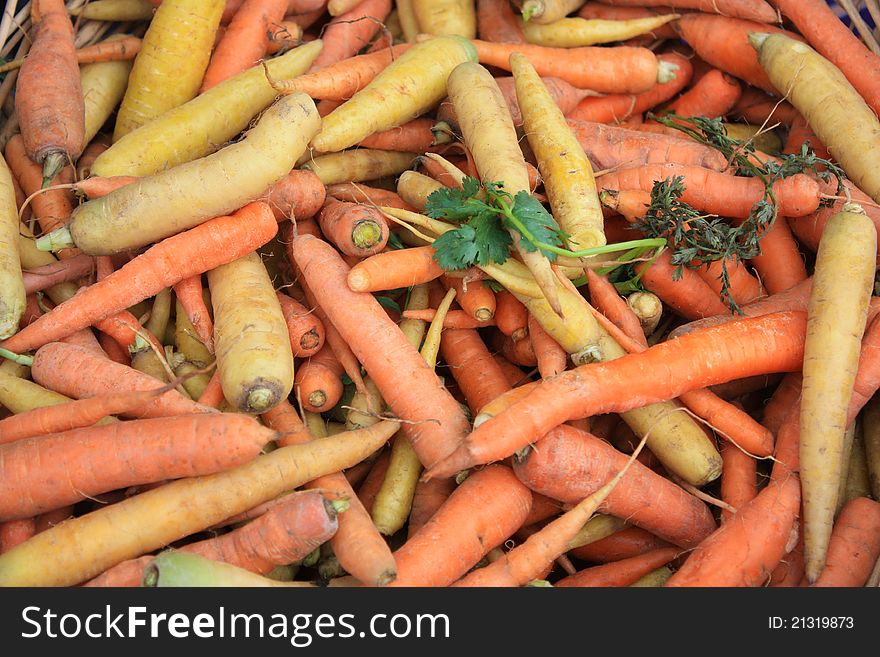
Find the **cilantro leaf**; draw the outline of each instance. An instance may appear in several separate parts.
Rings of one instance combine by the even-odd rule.
[[[474,228],[475,234],[475,241],[477,248],[476,264],[485,265],[491,262],[502,264],[506,261],[509,255],[509,249],[512,244],[512,239],[508,231],[503,229],[496,217],[487,213],[476,216],[467,225]]]
[[[527,230],[535,241],[559,247],[563,247],[558,224],[554,218],[544,207],[541,203],[525,191],[520,191],[515,195],[511,212]],[[527,252],[533,252],[538,248],[528,239],[524,239],[521,243]],[[542,253],[551,261],[555,260],[556,254],[541,248]],[[512,223],[504,222],[506,226],[517,229]]]
[[[435,252],[433,257],[444,270],[451,271],[466,269],[476,262],[478,254],[478,249],[475,242],[476,232],[472,226],[465,224],[454,230],[449,231],[438,237],[433,244]]]
[[[437,219],[441,218],[454,221],[465,221],[473,215],[490,208],[476,197],[480,190],[480,182],[476,178],[466,177],[462,184],[462,189],[452,188],[442,188],[434,191],[428,196],[424,213],[429,217]]]

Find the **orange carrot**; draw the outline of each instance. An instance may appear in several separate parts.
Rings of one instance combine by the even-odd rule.
[[[28,517],[105,492],[131,485],[158,481],[168,478],[192,477],[221,471],[252,460],[276,434],[250,418],[239,414],[199,414],[186,417],[152,418],[85,428],[22,440],[0,446],[0,468],[2,472],[0,518],[8,519]]]
[[[754,587],[763,585],[772,571],[791,547],[792,532],[800,510],[800,485],[797,476],[790,476],[776,483],[771,483],[748,503],[741,507],[733,518],[725,523],[692,552],[679,570],[667,581],[666,586]]]
[[[225,399],[220,381],[219,372],[216,368],[207,385],[199,398],[198,397],[197,403],[203,406],[218,409],[225,401]]]
[[[108,358],[115,363],[128,367],[131,363],[131,356],[127,349],[123,347],[115,340],[107,334],[100,332],[97,338],[102,351],[102,355]],[[69,338],[63,338],[61,342],[66,342]]]
[[[714,67],[732,75],[745,82],[775,95],[780,93],[773,85],[758,62],[756,53],[748,41],[748,32],[779,33],[803,41],[802,37],[777,27],[727,15],[713,15],[709,13],[690,13],[683,16],[674,23],[675,28],[700,57]]]
[[[575,109],[580,101],[589,96],[596,96],[592,90],[579,89],[563,79],[552,77],[542,77],[542,81],[553,99],[563,114],[567,115]],[[514,78],[510,76],[494,78],[507,103],[514,125],[518,127],[523,125],[522,115],[517,98]]]
[[[639,555],[619,560],[606,564],[585,569],[555,582],[553,587],[619,587],[628,586],[643,576],[676,558],[681,550],[677,548],[670,547],[657,549]]]
[[[399,44],[390,48],[371,53],[345,58],[314,71],[297,77],[288,83],[283,81],[278,84],[279,89],[286,91],[301,91],[313,98],[332,101],[345,101],[362,89],[393,61],[411,47],[411,44]]]
[[[85,113],[79,68],[76,57],[73,26],[63,0],[33,0],[32,16],[36,29],[28,56],[22,65],[16,82],[15,105],[24,144],[29,157],[43,167],[43,186],[47,185],[64,166],[76,160],[84,148]],[[52,79],[52,84],[46,84],[46,79]]]
[[[653,534],[641,528],[632,526],[619,530],[608,536],[599,540],[570,550],[569,555],[584,561],[598,563],[606,563],[637,556],[650,551],[671,546],[668,542],[664,541]]]
[[[626,464],[628,457],[595,436],[566,425],[560,425],[537,441],[534,448],[515,459],[514,472],[531,490],[566,503],[578,503],[606,484]],[[705,504],[643,465],[637,462],[632,464],[626,474],[600,507],[600,512],[624,518],[629,522],[681,547],[694,547],[714,530],[715,522]]]
[[[641,275],[641,280],[647,289],[654,293],[679,315],[691,320],[718,315],[730,315],[730,311],[712,289],[694,270],[687,267],[682,267],[680,279],[675,280],[676,266],[671,263],[671,256],[665,251],[650,264],[640,263],[635,266],[635,271]]]
[[[411,538],[436,512],[446,501],[456,488],[455,480],[451,478],[426,481],[420,480],[416,485],[407,526],[407,538]]]
[[[398,577],[390,586],[447,586],[465,574],[493,547],[500,544],[522,526],[532,502],[530,491],[519,482],[508,467],[497,464],[472,472],[428,521],[394,553],[398,568]]]
[[[379,210],[369,206],[339,201],[332,197],[327,199],[318,217],[318,221],[324,236],[342,252],[347,255],[362,257],[373,255],[385,248],[389,235],[387,222]]]
[[[797,402],[800,396],[802,381],[800,373],[790,373],[785,375],[763,409],[762,424],[775,435],[779,431],[787,416]]]
[[[271,208],[277,220],[294,218],[298,220],[312,217],[317,214],[324,204],[326,194],[326,190],[322,182],[313,171],[296,169],[287,176],[272,186],[262,198]]]
[[[742,318],[667,342],[658,344],[641,353],[628,355],[612,361],[579,366],[538,384],[527,396],[507,410],[480,425],[442,462],[429,469],[423,476],[450,476],[464,468],[509,456],[559,424],[568,420],[603,413],[623,411],[679,396],[683,393],[715,384],[763,373],[794,371],[802,366],[806,313],[789,312],[754,318]],[[541,413],[532,412],[532,408],[541,408]]]
[[[808,278],[803,257],[789,227],[788,220],[782,216],[778,216],[769,230],[764,231],[760,239],[760,246],[761,254],[748,261],[756,270],[766,291],[770,295],[787,290]]]
[[[474,414],[489,402],[507,391],[510,387],[501,369],[494,360],[478,332],[470,329],[448,329],[443,332],[440,346],[441,354],[458,386]]]
[[[645,164],[658,164],[669,162],[692,165],[721,171],[727,167],[726,158],[717,150],[687,139],[675,138],[665,135],[634,130],[600,123],[569,118],[568,124],[590,160],[595,170],[604,170],[620,166],[629,167]]]
[[[7,552],[17,545],[24,542],[36,533],[34,518],[22,518],[24,519],[11,520],[0,523],[0,554]]]
[[[474,319],[471,315],[462,310],[451,310],[447,312],[443,322],[443,329],[473,329],[482,328],[495,325],[494,319],[482,322]],[[422,310],[404,310],[401,315],[401,319],[416,319],[427,322],[432,322],[436,314],[436,309],[429,308]]]
[[[373,523],[368,511],[363,506],[343,473],[332,473],[306,483],[305,488],[333,494],[347,500],[350,506],[339,518],[337,531],[329,541],[337,558],[346,571],[368,585],[383,586],[396,576],[396,566],[389,547]],[[280,446],[302,443],[313,438],[292,406],[285,400],[262,416],[270,427],[283,433],[278,442]]]
[[[216,218],[192,229],[165,239],[101,281],[87,288],[68,301],[61,304],[33,324],[4,342],[2,347],[17,352],[28,351],[106,318],[122,309],[149,297],[183,279],[209,270],[249,253],[272,238],[277,231],[277,225],[266,203],[256,202],[247,205],[232,215]]]
[[[434,259],[434,249],[430,246],[391,250],[376,254],[366,258],[350,269],[347,279],[349,288],[358,292],[371,292],[389,290],[405,287],[409,287],[434,280],[443,275],[444,271]]]
[[[632,116],[640,114],[671,99],[687,86],[693,73],[693,67],[687,59],[675,53],[665,53],[656,57],[663,64],[677,66],[674,79],[663,82],[656,82],[651,87],[630,91],[609,91],[609,95],[602,97],[588,97],[581,100],[577,107],[568,114],[568,118],[603,123],[620,122]]]
[[[477,0],[477,25],[479,38],[489,42],[525,43],[525,39],[521,29],[517,23],[516,16],[508,0]]]
[[[865,585],[875,564],[880,556],[880,503],[866,497],[857,497],[845,504],[835,520],[829,544],[825,567],[813,585],[815,587],[861,587]]]
[[[308,72],[313,72],[351,57],[368,44],[382,26],[383,22],[391,11],[391,0],[363,0],[348,12],[335,16],[323,29],[323,47]]]
[[[265,55],[269,41],[269,27],[281,21],[287,11],[287,0],[245,0],[230,21],[223,35],[213,50],[199,93],[202,93],[233,76],[253,66]]]
[[[541,326],[530,313],[528,326],[529,332],[529,339],[536,357],[538,370],[542,378],[553,376],[565,370],[568,364],[568,354]]]
[[[439,278],[446,289],[456,289],[456,300],[462,309],[480,321],[490,320],[494,317],[496,306],[495,294],[490,288],[479,281],[472,282],[465,287],[463,279],[445,274]]]
[[[125,392],[83,399],[45,407],[41,407],[0,420],[0,444],[6,443],[51,433],[57,433],[90,426],[108,416],[135,411],[165,391],[161,387],[153,390]]]
[[[357,496],[360,502],[363,506],[369,515],[372,511],[372,507],[379,492],[390,464],[390,450],[385,450],[375,459],[369,472],[357,491]]]
[[[506,290],[502,290],[496,293],[496,310],[494,319],[500,331],[515,341],[525,338],[528,334],[528,309],[512,294]]]
[[[653,88],[658,79],[658,57],[648,49],[624,46],[608,47],[593,46],[572,48],[553,48],[529,44],[499,43],[480,40],[471,40],[477,50],[479,63],[510,71],[509,57],[512,52],[520,52],[527,56],[541,77],[554,77],[562,79],[579,89],[590,89],[596,92],[614,94],[641,93]]]
[[[74,399],[81,399],[125,391],[150,390],[163,387],[163,383],[150,376],[115,362],[86,348],[59,342],[52,342],[40,348],[35,354],[31,372],[34,382]],[[214,412],[209,408],[192,401],[175,390],[169,390],[131,414],[132,417],[155,417]]]
[[[538,363],[534,348],[530,339],[515,341],[499,332],[492,335],[491,345],[494,349],[499,351],[511,362],[519,366],[532,368],[536,367]]]
[[[372,187],[358,183],[338,183],[326,186],[326,194],[341,201],[345,201],[385,207],[392,207],[417,212],[418,210],[404,201],[397,193],[388,190]]]
[[[608,319],[616,325],[630,338],[647,347],[647,341],[638,319],[606,276],[601,276],[588,267],[586,271],[592,305],[605,315]]]
[[[767,296],[759,280],[752,275],[742,261],[735,261],[732,257],[723,261],[726,266],[727,274],[729,278],[729,292],[732,299],[739,305],[744,305],[755,301],[760,298]],[[695,271],[717,295],[721,296],[723,279],[722,260],[711,261],[707,266],[698,267]]]
[[[321,413],[329,410],[338,403],[342,396],[344,388],[341,378],[344,370],[328,345],[325,345],[297,368],[294,384],[294,396],[302,405],[304,409],[314,413]]]
[[[301,492],[289,496],[282,502],[251,522],[231,532],[181,546],[179,550],[237,566],[264,575],[277,566],[297,563],[334,535],[338,526],[338,515],[332,504],[317,492]],[[149,555],[135,559],[124,561],[85,583],[86,587],[102,587],[139,586],[145,569],[153,557]]]
[[[734,107],[741,93],[741,86],[735,78],[717,69],[712,69],[695,82],[693,86],[672,102],[665,109],[680,116],[686,117],[703,116],[711,118],[723,117]]]
[[[325,332],[323,324],[318,317],[301,304],[285,294],[278,291],[277,295],[289,330],[292,351],[295,358],[305,358],[313,355],[321,349],[325,340]]]
[[[210,312],[206,305],[201,276],[198,274],[181,279],[172,286],[174,291],[176,300],[179,301],[195,331],[198,338],[208,350],[213,353],[213,323]]]
[[[668,7],[678,9],[691,9],[710,14],[713,13],[767,23],[774,23],[778,21],[776,13],[772,7],[763,0],[604,0],[606,4],[624,6],[649,7]]]
[[[600,189],[639,189],[650,192],[654,182],[681,175],[684,179],[685,190],[680,200],[699,210],[715,214],[742,219],[748,218],[752,208],[763,197],[764,185],[756,178],[747,178],[690,166],[682,166],[672,163],[622,169],[597,177],[597,185]],[[777,181],[773,187],[780,214],[789,217],[801,217],[816,211],[821,200],[819,185],[814,179],[801,173]]]
[[[89,177],[91,167],[97,157],[111,145],[111,137],[105,133],[99,133],[84,149],[77,161],[76,166],[76,177],[81,180]]]
[[[867,47],[838,17],[827,4],[819,0],[771,0],[772,4],[780,10],[791,21],[812,47],[838,67],[843,74],[865,101],[876,113],[880,112],[880,77],[876,72],[880,63],[880,57],[870,51]]]
[[[795,121],[789,126],[789,131],[782,153],[793,154],[799,153],[803,145],[806,145],[815,152],[818,157],[825,159],[831,159],[831,155],[825,146],[821,142],[802,115],[798,115]]]
[[[382,132],[375,133],[360,142],[359,146],[367,148],[395,151],[422,153],[442,142],[444,137],[443,133],[435,134],[434,129],[435,120],[427,117],[419,117],[401,125]]]
[[[721,499],[735,509],[740,509],[757,495],[757,463],[754,458],[729,442],[721,444],[721,454],[723,461],[721,481]],[[721,523],[730,522],[735,515],[727,509],[721,509]]]

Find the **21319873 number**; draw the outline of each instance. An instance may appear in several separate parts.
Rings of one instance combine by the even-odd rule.
[[[768,628],[773,629],[854,629],[854,618],[849,616],[794,616],[786,618],[778,616],[770,616],[768,620]]]

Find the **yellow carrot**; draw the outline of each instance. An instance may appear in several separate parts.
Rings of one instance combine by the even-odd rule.
[[[164,0],[156,11],[150,22],[139,52],[135,59],[126,91],[115,124],[113,140],[116,141],[136,128],[195,97],[207,65],[225,4],[224,0]]]
[[[0,339],[8,338],[16,332],[26,305],[26,297],[18,246],[19,242],[19,228],[18,211],[12,175],[4,158],[0,157]]]
[[[473,0],[412,0],[412,7],[421,32],[433,35],[457,35],[469,38],[475,38],[477,29],[476,11]]]
[[[588,46],[626,40],[652,31],[679,17],[675,13],[625,20],[615,20],[572,18],[563,18],[552,23],[540,24],[531,20],[526,22],[520,19],[519,24],[528,43],[548,47],[559,47],[566,48]]]
[[[87,64],[80,67],[80,77],[85,107],[85,130],[84,145],[89,144],[116,109],[124,97],[133,63],[126,60]],[[124,37],[123,34],[108,37],[107,42]]]
[[[340,152],[316,156],[303,163],[300,168],[312,170],[325,185],[347,182],[368,181],[388,176],[394,176],[409,168],[417,157],[416,153],[359,148]]]

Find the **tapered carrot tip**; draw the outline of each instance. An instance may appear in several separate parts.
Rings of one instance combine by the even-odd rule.
[[[65,154],[59,151],[50,153],[44,158],[42,172],[43,178],[41,188],[45,189],[64,167],[67,162]]]
[[[466,446],[461,446],[449,455],[426,470],[420,478],[424,481],[428,481],[432,479],[443,479],[451,477],[471,467],[474,463],[472,456]]]
[[[748,35],[748,39],[750,43],[755,50],[759,50],[763,44],[771,35],[768,33],[762,33],[750,32]]]

